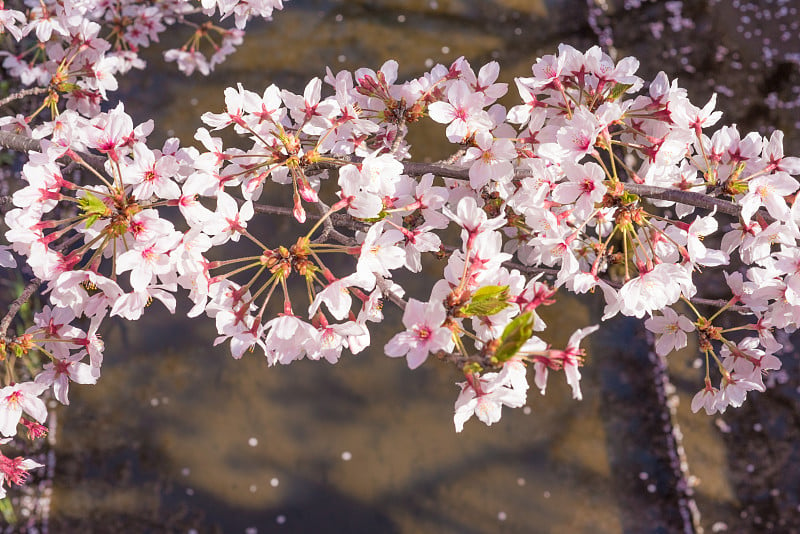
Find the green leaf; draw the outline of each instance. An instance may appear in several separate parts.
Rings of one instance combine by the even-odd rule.
[[[6,497],[7,498],[0,499],[0,514],[8,525],[15,525],[18,523],[18,519],[14,509],[14,505],[12,503],[10,498]]]
[[[508,305],[509,291],[508,293],[509,286],[485,286],[478,289],[472,296],[470,302],[463,307],[461,311],[461,315],[466,317],[475,316],[488,316],[493,315],[505,309]]]
[[[471,362],[463,366],[462,370],[465,375],[471,374],[475,374],[479,375],[483,370],[482,366],[476,362]]]
[[[612,100],[616,100],[620,98],[625,92],[633,86],[633,84],[628,84],[616,83],[612,89],[609,98]]]
[[[631,204],[636,202],[640,199],[637,195],[630,192],[626,190],[619,199],[625,205]]]
[[[103,202],[103,201],[92,193],[87,191],[84,196],[79,199],[79,205],[83,215],[87,217],[86,228],[91,227],[98,218],[110,215],[111,211]]]
[[[529,311],[516,318],[507,325],[499,339],[499,343],[495,353],[494,358],[498,363],[502,363],[513,357],[520,349],[533,335],[534,316],[532,311]]]

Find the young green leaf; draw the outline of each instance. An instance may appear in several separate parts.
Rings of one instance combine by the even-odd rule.
[[[87,191],[84,196],[79,199],[79,205],[83,215],[87,216],[86,227],[91,227],[96,220],[101,217],[110,215],[111,211],[103,202],[103,201],[92,193]]]
[[[625,92],[633,86],[633,84],[616,83],[612,89],[610,96],[610,100],[614,101],[619,99]]]
[[[494,359],[499,363],[503,363],[513,357],[520,349],[533,335],[534,319],[533,312],[529,311],[516,318],[507,325],[499,339],[499,343],[494,355]]]
[[[475,316],[488,316],[493,315],[501,311],[507,307],[509,295],[508,286],[485,286],[478,289],[472,296],[469,303],[461,309],[461,315],[466,317]]]

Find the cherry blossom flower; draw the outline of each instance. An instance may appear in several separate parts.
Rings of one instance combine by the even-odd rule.
[[[796,157],[784,157],[783,143],[784,133],[780,130],[775,130],[768,141],[764,144],[763,149],[762,157],[767,163],[766,172],[772,172],[779,171],[794,175],[800,174],[800,158]]]
[[[320,135],[332,126],[331,119],[337,115],[339,111],[338,103],[332,99],[320,100],[322,81],[318,78],[314,78],[307,84],[302,97],[285,90],[281,92],[281,97],[295,122],[300,125],[303,132],[312,135]]]
[[[564,204],[576,203],[576,216],[588,216],[594,208],[603,198],[606,192],[606,187],[603,183],[605,175],[601,167],[592,161],[582,165],[566,161],[562,165],[567,181],[557,184],[551,193],[554,201]]]
[[[29,470],[45,466],[33,460],[20,457],[11,458],[0,453],[0,499],[6,498],[6,483],[20,485],[26,482]],[[0,444],[5,444],[9,442],[11,438],[0,439]]]
[[[702,407],[708,415],[712,415],[718,411],[717,407],[720,400],[720,393],[718,389],[714,388],[709,380],[706,380],[705,388],[696,393],[691,402],[691,408],[692,412],[697,413]]]
[[[690,259],[695,263],[706,266],[716,266],[728,264],[729,259],[723,251],[710,249],[705,246],[702,241],[704,237],[713,233],[717,230],[718,224],[713,213],[705,217],[697,217],[689,226],[686,232],[687,238],[687,249]]]
[[[565,125],[558,129],[555,142],[543,143],[539,149],[539,154],[543,157],[547,158],[554,162],[569,161],[577,162],[584,156],[594,150],[594,145],[601,128],[600,124],[596,116],[586,108],[581,107],[575,111],[571,119],[567,120]]]
[[[487,113],[483,110],[484,100],[483,95],[474,93],[465,82],[459,80],[452,84],[448,90],[448,102],[433,102],[428,107],[428,113],[434,121],[448,125],[446,132],[447,138],[452,142],[458,142],[476,131],[484,129],[490,129],[493,125]]]
[[[47,409],[44,402],[38,397],[47,389],[47,385],[31,382],[25,382],[10,385],[0,389],[0,434],[7,437],[14,437],[17,433],[17,426],[23,413],[26,413],[42,424],[47,416]]]
[[[205,220],[202,228],[205,233],[212,237],[212,244],[217,245],[230,241],[238,241],[241,235],[245,230],[247,226],[247,222],[253,217],[254,213],[253,205],[251,201],[247,201],[239,208],[234,198],[225,192],[220,192],[217,196],[217,209],[214,217]]]
[[[366,289],[374,286],[374,277],[367,276],[362,273],[356,272],[344,278],[330,282],[323,290],[318,293],[309,307],[309,316],[313,316],[317,311],[322,303],[325,303],[331,315],[338,320],[342,320],[346,318],[350,312],[352,304],[352,297],[348,288],[358,286]]]
[[[134,196],[140,199],[148,199],[154,195],[163,199],[177,199],[180,195],[180,188],[172,178],[178,174],[179,166],[177,161],[174,157],[167,155],[161,155],[148,149],[145,145],[138,143],[133,148],[135,157],[133,165],[124,169],[122,177],[123,182],[134,186],[131,192]]]
[[[473,91],[479,94],[483,94],[485,98],[484,105],[489,105],[507,93],[507,83],[495,83],[499,75],[500,70],[500,66],[498,62],[492,61],[481,67],[476,78],[471,68],[469,68],[468,63],[464,60],[464,68],[462,68],[462,75]]]
[[[716,410],[720,413],[724,413],[729,405],[737,408],[741,406],[746,398],[747,392],[754,390],[761,391],[765,390],[763,384],[757,383],[748,378],[740,378],[731,374],[722,377],[720,385],[719,392],[715,406]]]
[[[27,19],[23,13],[19,11],[11,9],[0,9],[0,27],[9,32],[14,39],[18,41],[22,38],[22,34],[23,30],[17,24],[26,22]]]
[[[513,408],[524,406],[527,397],[525,389],[517,389],[513,387],[511,376],[494,373],[487,373],[477,378],[473,378],[472,382],[461,383],[462,390],[455,404],[454,421],[456,432],[462,432],[464,423],[474,414],[488,426],[500,420],[502,414],[501,410],[503,405]]]
[[[388,357],[396,357],[406,356],[409,369],[417,369],[426,359],[428,354],[443,350],[448,353],[454,346],[450,329],[443,325],[446,315],[445,309],[441,303],[435,302],[424,303],[415,299],[410,299],[407,304],[403,316],[403,321],[406,331],[396,334],[386,345],[384,349]]]
[[[506,222],[504,217],[500,216],[489,219],[485,211],[479,208],[475,199],[471,197],[464,197],[458,203],[455,214],[446,207],[442,207],[442,212],[462,228],[462,239],[465,243],[467,249],[471,248],[475,239],[480,233],[495,230],[502,227]]]
[[[517,157],[516,151],[511,141],[507,139],[494,139],[491,133],[482,129],[475,134],[475,140],[477,147],[469,147],[462,163],[476,162],[469,167],[470,184],[473,189],[479,190],[489,182],[505,182],[511,180],[514,170],[511,160]]]
[[[575,331],[570,337],[567,343],[567,348],[563,351],[558,351],[554,354],[557,358],[561,359],[567,382],[572,387],[573,399],[582,400],[582,393],[580,389],[580,382],[581,374],[578,368],[582,362],[583,350],[578,347],[583,338],[599,329],[599,325],[595,325]]]
[[[747,223],[760,206],[765,206],[772,217],[779,220],[786,220],[790,218],[790,209],[783,198],[797,191],[800,184],[787,173],[780,171],[775,173],[755,178],[749,182],[749,192],[738,201],[742,208],[742,219]]]
[[[687,345],[687,339],[686,332],[690,332],[695,330],[695,326],[689,319],[682,315],[678,315],[672,308],[666,307],[661,310],[663,314],[652,316],[645,321],[645,327],[656,334],[655,349],[658,354],[664,356],[675,350],[681,349]]]
[[[405,251],[396,244],[399,240],[397,235],[385,232],[383,224],[376,224],[369,229],[361,245],[361,252],[358,260],[357,271],[366,275],[388,277],[390,276],[390,271],[401,267],[405,262]]]
[[[656,310],[661,310],[677,301],[682,294],[690,298],[696,292],[689,273],[685,268],[674,264],[658,264],[651,270],[645,272],[623,285],[619,292],[620,311],[626,315],[642,318],[645,313],[651,313]]]
[[[70,381],[81,384],[95,384],[99,376],[99,370],[81,361],[86,353],[81,352],[71,355],[63,360],[59,360],[45,364],[42,372],[35,377],[35,383],[44,385],[48,387],[53,387],[53,392],[56,399],[60,402],[65,405],[69,404],[68,394]]]
[[[311,325],[297,317],[290,315],[282,315],[268,322],[265,326],[266,336],[263,343],[267,348],[267,358],[270,365],[278,363],[287,364],[303,357],[309,345],[318,346],[317,338],[319,334]]]

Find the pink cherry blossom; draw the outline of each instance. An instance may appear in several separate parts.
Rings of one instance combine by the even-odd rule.
[[[47,416],[47,409],[40,396],[48,387],[45,385],[33,382],[24,382],[6,386],[0,390],[0,434],[7,437],[14,437],[17,433],[17,425],[23,413],[30,415],[39,423],[43,423]]]
[[[672,308],[667,307],[662,309],[662,314],[657,316],[652,316],[645,321],[645,327],[656,334],[655,349],[658,354],[664,356],[675,350],[681,349],[687,345],[687,337],[685,333],[695,331],[695,326],[689,319],[682,315],[678,315]]]
[[[384,349],[387,355],[391,357],[399,357],[406,356],[409,369],[416,369],[425,361],[429,353],[435,353],[441,350],[447,352],[453,349],[452,331],[443,324],[447,314],[441,303],[433,302],[424,303],[415,299],[410,299],[407,304],[403,316],[403,321],[406,331],[396,334],[386,345]]]
[[[502,415],[501,411],[503,405],[513,408],[524,406],[526,399],[526,389],[519,389],[514,387],[515,378],[512,374],[487,373],[461,384],[462,389],[455,404],[454,421],[456,432],[462,432],[464,424],[473,414],[488,426],[499,421]]]
[[[435,121],[444,124],[448,124],[446,132],[447,138],[452,142],[459,142],[469,135],[483,129],[490,129],[493,125],[487,113],[483,110],[484,100],[483,95],[473,93],[464,81],[455,81],[448,90],[448,102],[433,102],[428,107],[429,116]]]

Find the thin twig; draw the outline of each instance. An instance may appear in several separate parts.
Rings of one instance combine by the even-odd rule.
[[[354,230],[364,231],[365,232],[369,230],[369,225],[356,220],[347,215],[339,214],[332,214],[330,218],[334,226],[343,227]],[[263,204],[253,204],[254,211],[260,213],[265,214],[285,216],[293,216],[292,209],[283,207]],[[317,220],[321,218],[321,214],[307,213],[307,219],[312,220]]]
[[[444,164],[448,165],[453,164],[462,158],[466,153],[466,149],[462,147],[447,158],[436,162],[438,164]]]
[[[35,95],[45,93],[49,91],[49,89],[44,87],[36,87],[28,89],[23,89],[0,100],[0,107],[4,106],[9,103],[16,100],[23,98],[27,96]]]
[[[14,317],[19,311],[24,303],[28,301],[36,290],[37,291],[43,282],[41,279],[33,278],[26,286],[20,295],[10,306],[6,314],[0,322],[0,339],[8,341],[6,337],[7,331]],[[54,248],[57,251],[62,251],[69,247],[79,240],[83,239],[84,235],[76,234]]]
[[[329,217],[323,221],[323,230],[319,236],[311,242],[316,243],[324,243],[328,238],[333,230],[334,230],[333,223]],[[330,208],[323,201],[319,200],[315,204],[315,208],[316,206],[319,216],[323,218]]]
[[[34,292],[38,290],[42,282],[39,278],[34,278],[25,287],[19,297],[12,302],[6,314],[0,322],[0,338],[7,342],[6,334],[14,317],[21,308],[24,303],[30,299]]]
[[[439,176],[464,180],[469,180],[469,169],[459,166],[447,164],[424,163],[412,162],[403,162],[404,169],[404,173],[413,176],[420,176],[429,173]]]
[[[406,136],[408,132],[406,128],[406,121],[405,116],[402,116],[400,121],[397,125],[397,133],[390,150],[391,154],[396,155],[400,148],[402,143]]]
[[[405,310],[407,303],[400,297],[391,290],[391,286],[389,281],[380,276],[376,275],[376,284],[386,298],[396,305],[402,310]]]

